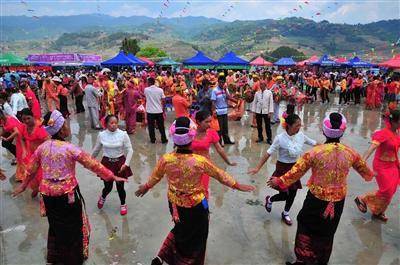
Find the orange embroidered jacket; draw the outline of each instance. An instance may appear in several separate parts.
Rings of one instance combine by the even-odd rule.
[[[298,180],[311,168],[312,174],[307,184],[312,194],[321,200],[333,202],[340,201],[346,196],[347,188],[347,178],[350,168],[353,167],[366,181],[370,181],[373,177],[373,173],[366,164],[359,154],[351,148],[345,145],[338,143],[330,143],[317,146],[304,154],[292,168],[289,172],[279,178],[279,185],[282,189],[286,188]]]
[[[201,175],[206,174],[214,178],[226,186],[233,187],[236,183],[232,176],[217,167],[206,158],[200,155],[194,154],[169,153],[160,158],[147,183],[150,188],[157,184],[166,175],[168,182],[168,197],[169,201],[181,207],[190,208],[201,202],[205,197],[205,190],[201,182]]]

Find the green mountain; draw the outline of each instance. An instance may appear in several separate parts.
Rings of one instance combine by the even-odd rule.
[[[106,57],[114,55],[119,49],[122,39],[126,37],[139,39],[141,46],[155,46],[165,50],[172,57],[178,59],[186,58],[194,54],[196,49],[201,49],[212,57],[217,58],[226,52],[232,50],[239,54],[250,58],[261,53],[267,53],[281,46],[288,46],[296,49],[308,55],[326,53],[339,56],[344,55],[350,56],[355,50],[359,56],[373,56],[370,58],[390,57],[393,52],[399,52],[398,47],[391,45],[399,38],[400,20],[388,20],[365,24],[354,25],[330,23],[326,21],[317,22],[302,18],[288,18],[281,20],[268,19],[253,21],[240,21],[226,22],[215,19],[202,17],[163,18],[158,21],[154,18],[144,17],[113,17],[105,15],[95,14],[59,17],[42,17],[38,19],[22,16],[5,16],[0,31],[3,36],[2,51],[14,51],[22,55],[34,52],[86,52],[99,53]]]

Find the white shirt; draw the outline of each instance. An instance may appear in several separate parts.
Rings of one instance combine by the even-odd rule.
[[[144,89],[144,93],[146,98],[146,112],[149,113],[156,114],[163,113],[162,103],[162,99],[166,98],[165,97],[164,92],[161,88],[154,85],[151,86]]]
[[[271,155],[278,151],[278,161],[285,163],[295,163],[302,153],[304,144],[315,146],[317,143],[316,141],[308,137],[301,131],[296,134],[292,136],[289,136],[286,131],[276,136],[271,146],[266,152]]]
[[[256,92],[254,99],[253,108],[253,112],[260,114],[265,114],[274,113],[273,104],[273,95],[271,91],[266,89],[264,91],[260,90]]]
[[[15,116],[15,114],[14,116],[13,111],[9,103],[8,102],[4,102],[4,104],[2,106],[3,111],[5,115],[10,116],[16,117]]]
[[[20,92],[18,93],[13,93],[11,96],[10,100],[10,104],[12,108],[12,111],[14,115],[17,115],[17,112],[20,111],[25,108],[28,108],[28,105],[25,96]]]
[[[105,131],[100,132],[97,138],[96,144],[93,150],[92,155],[93,157],[97,157],[102,148],[103,156],[110,158],[118,158],[124,155],[125,149],[127,153],[126,156],[125,165],[129,166],[133,153],[133,151],[130,139],[126,132],[119,129],[115,130],[117,131],[112,132],[108,130],[103,130]]]

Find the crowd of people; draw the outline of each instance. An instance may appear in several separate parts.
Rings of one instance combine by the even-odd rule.
[[[204,264],[209,224],[209,183],[210,177],[233,189],[251,193],[253,186],[240,183],[210,160],[211,145],[228,165],[235,166],[224,151],[224,146],[235,144],[229,133],[229,123],[239,121],[249,110],[252,114],[249,125],[257,129],[257,143],[270,145],[257,167],[249,170],[248,174],[257,174],[273,153],[277,153],[276,169],[267,184],[280,193],[265,198],[265,210],[271,213],[273,202],[286,201],[281,216],[284,223],[289,225],[293,223],[289,213],[301,185],[300,178],[311,168],[312,174],[307,184],[309,191],[297,219],[297,230],[295,244],[296,264],[327,264],[331,254],[334,236],[340,220],[347,191],[347,177],[352,166],[367,181],[376,179],[378,190],[355,198],[355,203],[361,212],[371,211],[374,218],[386,222],[389,218],[384,214],[400,183],[398,152],[400,145],[400,111],[396,109],[400,91],[399,77],[352,70],[336,72],[317,72],[295,69],[278,70],[228,71],[191,70],[175,72],[152,69],[115,72],[105,68],[100,71],[87,70],[32,72],[18,75],[10,73],[3,74],[0,91],[0,124],[2,128],[2,144],[15,158],[11,163],[16,166],[15,180],[22,183],[13,192],[14,197],[30,187],[33,198],[40,194],[40,210],[49,220],[47,259],[48,264],[81,264],[87,259],[90,230],[89,220],[76,176],[75,165],[77,161],[104,180],[104,188],[99,196],[97,207],[102,209],[115,181],[120,201],[120,215],[126,215],[128,211],[124,184],[133,173],[130,167],[133,151],[129,135],[137,133],[138,123],[147,128],[150,143],[166,144],[172,138],[175,149],[160,158],[147,182],[139,186],[136,195],[142,197],[166,176],[168,184],[168,204],[175,225],[166,238],[152,264]],[[387,127],[372,134],[372,145],[364,156],[340,142],[347,125],[346,117],[336,111],[323,119],[322,125],[325,142],[319,143],[301,132],[301,118],[295,113],[301,111],[304,104],[361,104],[368,108],[384,112]],[[93,130],[101,130],[91,154],[68,142],[69,132],[68,117],[86,112]],[[165,127],[166,112],[173,112],[174,122],[168,131]],[[271,125],[283,125],[284,131],[273,138]],[[375,151],[373,170],[364,162]],[[311,150],[303,153],[304,144],[312,146]],[[286,111],[280,115],[280,106],[286,104]],[[101,151],[103,156],[100,162],[95,159]],[[159,142],[156,136],[156,128],[160,134]],[[0,178],[5,179],[4,174],[0,172]]]

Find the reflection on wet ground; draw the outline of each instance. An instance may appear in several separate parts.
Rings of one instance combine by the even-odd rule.
[[[281,264],[294,258],[293,249],[296,227],[296,221],[292,227],[285,226],[280,220],[283,203],[274,204],[272,212],[267,214],[263,206],[265,196],[276,192],[265,187],[266,178],[272,174],[276,158],[271,160],[255,177],[246,174],[248,168],[255,166],[267,149],[267,145],[255,143],[257,130],[250,128],[249,123],[251,116],[247,115],[241,121],[229,123],[231,137],[235,139],[236,145],[224,147],[232,160],[239,164],[235,167],[228,167],[216,153],[212,151],[212,157],[215,163],[243,182],[252,182],[257,188],[251,195],[231,191],[212,180],[210,205],[211,211],[210,229],[207,252],[207,264]],[[131,165],[135,175],[126,186],[129,211],[126,217],[119,216],[119,200],[115,189],[109,196],[103,209],[98,211],[96,203],[103,184],[97,177],[79,166],[77,172],[92,227],[90,247],[90,257],[86,264],[148,264],[157,251],[172,225],[167,205],[166,192],[166,181],[164,180],[142,199],[135,198],[134,192],[138,185],[146,180],[157,160],[166,152],[172,151],[173,145],[171,141],[166,145],[150,145],[145,128],[137,128],[137,133],[131,137],[134,153]],[[400,243],[399,202],[399,194],[395,196],[387,212],[390,219],[388,223],[384,224],[371,220],[370,215],[362,215],[355,207],[353,199],[356,195],[375,188],[375,182],[365,183],[353,170],[348,178],[349,186],[347,200],[341,221],[335,237],[334,247],[330,264],[399,264]],[[29,192],[15,199],[11,198],[10,194],[15,184],[13,178],[1,183],[0,206],[0,264],[45,264],[47,231],[48,227],[47,220],[39,216],[38,199],[31,199]],[[368,148],[371,133],[382,126],[382,120],[379,112],[364,110],[360,107],[315,104],[305,106],[300,114],[304,125],[303,129],[307,135],[321,142],[323,138],[320,127],[321,120],[331,111],[340,111],[348,118],[348,128],[343,141],[362,153]],[[98,132],[88,129],[88,120],[85,114],[72,116],[70,123],[72,131],[71,141],[89,152],[94,146]],[[10,166],[9,155],[1,148],[1,168],[5,169],[8,177],[14,173],[15,167]],[[298,193],[291,215],[294,220],[304,200],[307,189],[305,188]],[[273,136],[283,129],[275,124],[273,128]],[[173,114],[169,113],[167,126],[171,123]],[[305,185],[309,174],[301,180]]]

